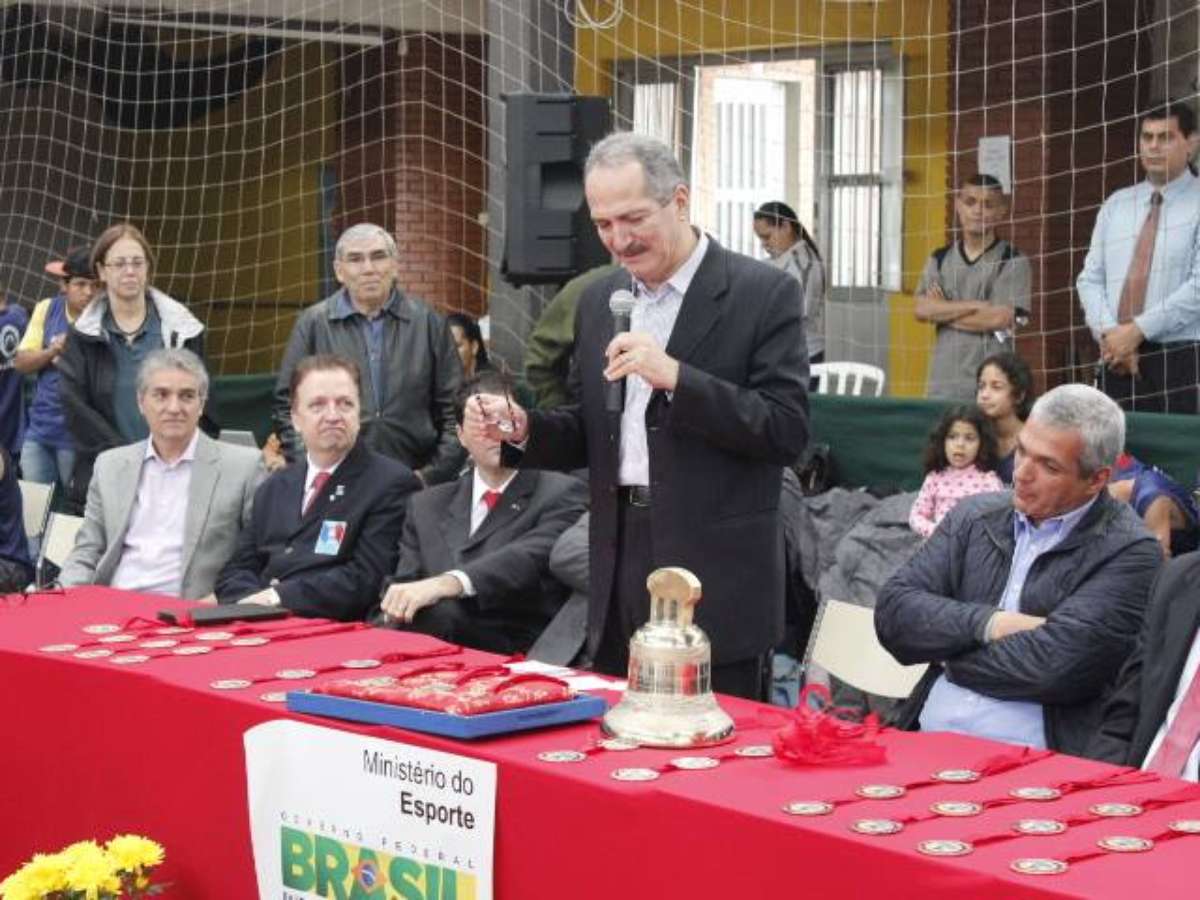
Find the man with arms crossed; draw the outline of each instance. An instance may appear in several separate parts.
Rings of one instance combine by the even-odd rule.
[[[961,501],[920,549],[884,586],[876,602],[875,625],[881,644],[903,664],[931,663],[928,672],[896,713],[898,726],[929,731],[951,731],[1081,755],[1098,726],[1103,702],[1123,661],[1129,656],[1142,621],[1150,584],[1163,559],[1158,545],[1129,506],[1110,497],[1105,487],[1125,436],[1124,415],[1113,401],[1089,386],[1074,384],[1057,387],[1038,400],[1018,438],[1013,492],[977,495]]]

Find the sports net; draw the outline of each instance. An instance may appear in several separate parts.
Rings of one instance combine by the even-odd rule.
[[[913,291],[930,253],[954,237],[951,189],[964,175],[991,171],[1007,185],[1012,197],[998,230],[1031,261],[1030,319],[1014,343],[1045,384],[1090,379],[1096,353],[1074,290],[1099,205],[1107,195],[1138,180],[1137,115],[1161,95],[1190,99],[1196,91],[1198,27],[1195,3],[1184,0],[597,0],[291,0],[132,2],[5,3],[0,48],[0,228],[10,295],[29,304],[55,290],[42,264],[125,218],[146,230],[158,256],[154,284],[187,303],[209,328],[208,354],[223,374],[268,372],[277,364],[297,311],[335,289],[330,256],[337,233],[355,221],[378,221],[396,234],[401,252],[401,286],[443,309],[490,315],[493,350],[519,371],[522,344],[552,290],[511,287],[497,275],[505,229],[504,93],[572,91],[609,97],[618,125],[657,134],[675,145],[692,177],[695,219],[726,245],[761,257],[751,212],[767,199],[787,201],[814,236],[828,267],[827,358],[865,361],[885,368],[892,395],[923,396],[934,331],[913,318]]]

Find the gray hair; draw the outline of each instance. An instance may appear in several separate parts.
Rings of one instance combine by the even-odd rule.
[[[394,259],[400,258],[394,237],[385,229],[380,226],[370,223],[358,223],[343,231],[335,245],[335,257],[339,259],[344,258],[346,245],[351,242],[381,238],[390,257]]]
[[[614,132],[596,143],[590,151],[585,164],[584,173],[585,179],[595,168],[615,168],[634,161],[640,164],[644,174],[646,195],[661,205],[668,203],[679,185],[687,186],[687,179],[673,151],[663,142],[655,138],[631,132]]]
[[[1080,473],[1087,478],[1102,467],[1112,466],[1125,445],[1125,415],[1115,401],[1095,388],[1082,384],[1066,384],[1053,389],[1042,396],[1034,403],[1029,417],[1055,429],[1079,431],[1083,445],[1079,460]]]
[[[160,371],[172,369],[184,372],[197,379],[200,398],[207,398],[209,385],[209,377],[203,362],[194,352],[185,348],[156,349],[148,354],[138,369],[136,388],[138,397],[143,395],[147,389],[149,381],[153,375]]]

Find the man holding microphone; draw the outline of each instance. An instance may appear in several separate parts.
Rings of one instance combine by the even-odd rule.
[[[590,586],[586,654],[598,671],[624,676],[628,663],[630,636],[648,619],[647,575],[659,566],[680,565],[696,573],[705,590],[695,618],[713,642],[713,690],[765,700],[771,650],[783,632],[784,564],[779,504],[782,467],[797,459],[807,442],[807,357],[796,281],[774,267],[726,250],[689,223],[689,187],[671,150],[656,139],[616,132],[593,146],[585,167],[585,191],[597,233],[622,269],[586,289],[576,315],[575,370],[580,381],[577,404],[528,413],[502,396],[479,394],[466,407],[465,428],[505,440],[505,464],[558,469],[590,468]],[[609,300],[621,290],[634,294],[628,332],[616,327]]]

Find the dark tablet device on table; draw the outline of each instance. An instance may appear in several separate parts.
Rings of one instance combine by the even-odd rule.
[[[188,623],[198,626],[224,624],[239,621],[259,621],[285,618],[291,615],[291,611],[281,606],[256,604],[228,604],[224,605],[205,606],[188,610],[160,610],[157,615],[160,620],[174,624],[183,624]]]

